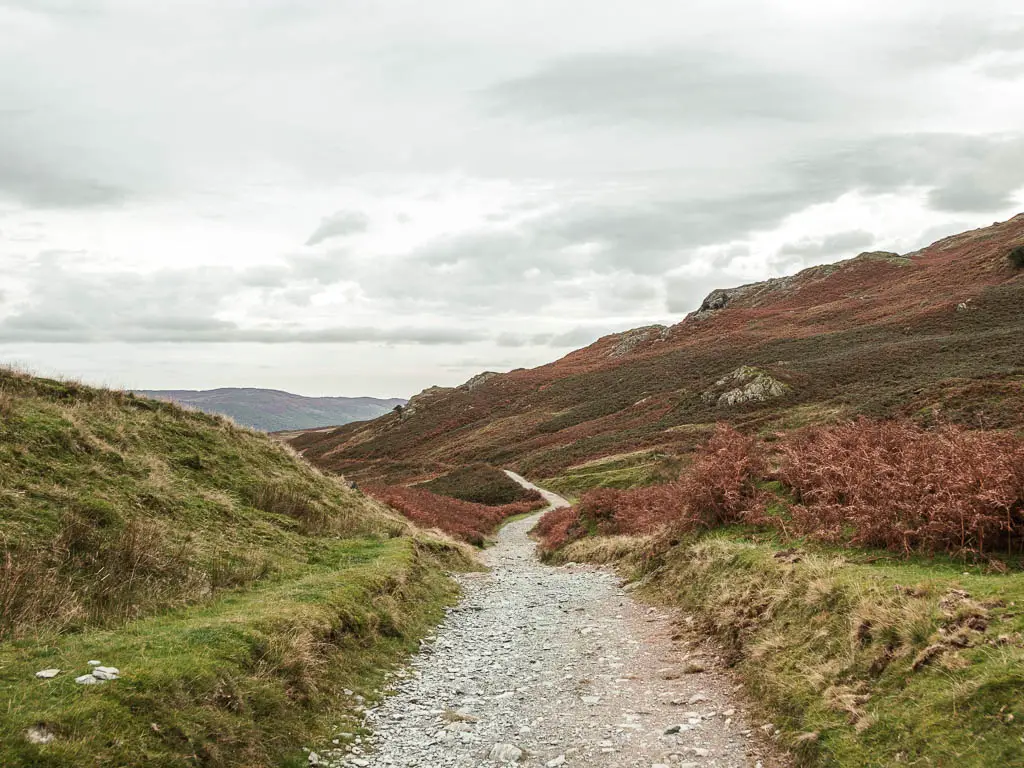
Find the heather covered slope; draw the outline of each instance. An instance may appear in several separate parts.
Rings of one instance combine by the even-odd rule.
[[[300,434],[290,442],[318,466],[359,478],[401,483],[429,477],[449,466],[481,462],[514,468],[532,477],[566,476],[604,457],[619,471],[638,466],[641,473],[657,473],[659,456],[688,453],[708,436],[715,421],[725,420],[745,430],[768,431],[856,415],[906,415],[925,423],[938,418],[970,426],[1009,427],[1024,425],[1024,276],[1010,254],[1024,243],[1024,214],[1001,224],[947,238],[913,254],[867,253],[835,264],[811,268],[791,277],[712,293],[701,308],[673,327],[650,327],[610,336],[541,368],[481,376],[456,389],[433,388],[413,398],[401,414],[390,413],[374,421]]]
[[[375,418],[406,402],[399,398],[347,397],[307,397],[277,390],[254,388],[220,388],[212,390],[142,390],[137,393],[146,397],[169,401],[196,408],[205,412],[227,415],[243,425],[270,432],[340,425],[356,421]]]

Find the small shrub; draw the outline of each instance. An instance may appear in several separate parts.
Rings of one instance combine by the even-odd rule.
[[[33,631],[41,622],[58,630],[79,619],[83,612],[69,579],[61,575],[57,569],[44,558],[32,553],[6,551],[0,554],[0,639]]]
[[[562,507],[550,511],[543,515],[530,533],[539,540],[542,552],[552,552],[559,549],[574,539],[579,537],[573,535],[573,530],[580,525],[580,512],[578,507]]]
[[[304,488],[292,482],[273,480],[259,484],[250,494],[250,503],[256,508],[269,513],[290,517],[300,522],[304,533],[325,533],[331,530],[333,519],[331,513],[319,500],[311,498],[309,492]]]
[[[575,519],[559,510],[547,513],[535,530],[545,550],[550,550],[589,533],[604,535],[646,535],[665,528],[684,530],[713,527],[742,521],[761,506],[761,493],[755,484],[767,468],[764,450],[756,438],[745,436],[725,424],[720,424],[706,444],[698,452],[693,464],[674,482],[628,490],[598,489],[584,494],[575,510]]]
[[[1020,245],[1011,250],[1008,255],[1008,258],[1011,264],[1017,269],[1024,269],[1024,245]]]

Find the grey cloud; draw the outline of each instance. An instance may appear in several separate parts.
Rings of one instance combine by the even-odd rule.
[[[391,301],[399,312],[419,307],[520,312],[525,305],[539,311],[571,291],[580,292],[577,280],[592,274],[605,278],[594,294],[599,307],[611,312],[639,310],[654,297],[649,287],[634,296],[623,293],[621,274],[654,278],[695,261],[698,249],[730,243],[717,254],[704,252],[698,257],[720,270],[746,247],[739,242],[758,232],[773,230],[792,214],[856,190],[869,194],[894,193],[913,188],[928,188],[930,205],[940,210],[998,210],[1011,202],[1013,192],[1024,184],[1024,137],[941,134],[890,135],[816,149],[798,162],[784,162],[777,168],[770,188],[747,187],[728,195],[706,196],[673,192],[662,184],[632,185],[583,198],[568,196],[560,206],[432,241],[396,260],[379,260],[350,274],[372,298]],[[774,265],[789,270],[812,260],[868,248],[874,240],[869,232],[854,230],[815,240],[785,244],[779,256],[794,257]],[[669,312],[689,311],[714,284],[693,289],[673,277],[666,296]]]
[[[886,52],[886,57],[899,63],[920,67],[956,64],[998,51],[1018,51],[1024,48],[1024,19],[1009,20],[1005,18],[995,18],[988,14],[972,14],[962,12],[953,14],[936,14],[933,18],[916,20],[913,30],[907,30],[904,45],[894,46]]]
[[[339,211],[322,219],[319,225],[306,241],[306,246],[313,246],[329,239],[360,233],[366,231],[369,225],[369,219],[365,214],[359,211]]]
[[[542,119],[567,119],[595,123],[625,123],[637,121],[705,126],[708,122],[751,119],[798,120],[830,111],[832,98],[818,84],[799,74],[769,72],[763,63],[744,61],[741,55],[726,56],[703,50],[682,49],[648,53],[626,51],[582,54],[556,59],[532,74],[498,83],[482,93],[483,104],[494,113]]]
[[[603,312],[614,314],[622,314],[635,312],[646,307],[651,307],[659,296],[658,283],[650,278],[627,275],[618,276],[612,275],[607,290],[598,295],[597,300],[598,309]]]
[[[126,189],[80,175],[49,160],[33,160],[18,147],[25,142],[12,140],[9,129],[5,131],[3,124],[8,121],[4,116],[0,116],[0,178],[0,196],[5,196],[32,207],[44,208],[95,207],[121,203],[129,197]]]
[[[895,192],[913,186],[930,188],[929,204],[938,211],[997,211],[1013,204],[1013,193],[1024,186],[1024,135],[979,135],[932,133],[881,136],[850,144],[819,156],[794,169],[797,178],[803,178],[818,186],[830,185],[837,190],[860,190],[870,193]]]
[[[273,327],[251,328],[215,316],[241,288],[246,287],[245,273],[227,269],[163,270],[146,274],[118,272],[86,272],[73,269],[74,253],[46,252],[36,259],[27,275],[31,297],[0,322],[0,342],[56,343],[61,342],[172,342],[205,343],[221,342],[280,343],[369,343],[434,345],[471,343],[488,337],[483,331],[458,325],[359,325],[309,329],[280,323]],[[266,282],[264,276],[247,282]]]
[[[779,251],[780,255],[787,256],[798,256],[812,258],[835,255],[869,247],[875,240],[874,235],[864,230],[849,230],[849,231],[834,233],[820,239],[805,239],[784,244]]]
[[[997,61],[984,65],[979,70],[989,77],[1000,80],[1016,80],[1024,77],[1024,61]]]
[[[230,342],[274,344],[299,343],[325,344],[373,342],[377,343],[430,345],[465,344],[486,339],[484,334],[459,328],[436,328],[410,327],[384,328],[369,326],[356,326],[309,330],[267,329],[244,329],[231,322],[216,321],[187,323],[178,318],[149,318],[137,324],[131,322],[119,327],[86,327],[81,324],[42,321],[35,323],[36,317],[14,317],[0,323],[0,342],[21,343],[96,343],[112,341],[134,343],[223,343]]]

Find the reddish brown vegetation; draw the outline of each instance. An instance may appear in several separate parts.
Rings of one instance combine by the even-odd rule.
[[[586,493],[575,508],[547,513],[535,530],[545,549],[551,550],[589,532],[604,535],[644,535],[666,526],[688,530],[720,526],[745,521],[750,510],[759,506],[762,494],[755,485],[766,469],[764,449],[756,439],[745,436],[725,424],[720,424],[706,444],[698,452],[693,465],[674,482],[629,490],[599,489]]]
[[[694,451],[707,425],[724,419],[747,433],[854,416],[889,417],[901,414],[928,421],[937,407],[942,419],[976,427],[1024,427],[1024,411],[992,393],[1000,389],[1020,394],[1024,375],[1024,314],[1024,272],[1012,268],[1006,253],[1024,242],[1024,217],[946,239],[905,258],[869,255],[807,270],[795,276],[733,291],[725,308],[686,319],[671,327],[609,336],[546,366],[501,374],[471,386],[431,390],[404,412],[334,430],[304,433],[290,440],[314,464],[367,483],[403,484],[428,479],[456,467],[482,462],[544,479],[591,459],[643,449],[679,455]],[[757,366],[792,386],[792,392],[777,400],[722,407],[701,398],[721,378],[742,365]]]
[[[401,486],[370,486],[365,489],[371,496],[395,509],[421,527],[439,529],[457,538],[481,547],[487,535],[491,534],[503,520],[514,515],[526,513],[542,508],[546,504],[540,497],[498,506],[492,506],[464,501],[432,493],[426,490]]]
[[[551,510],[543,515],[531,532],[534,537],[538,539],[543,550],[550,552],[557,550],[573,539],[579,538],[580,531],[580,523],[579,506],[574,507],[562,507]]]
[[[773,526],[785,533],[854,546],[880,547],[904,553],[915,551],[983,554],[998,549],[1012,550],[1024,542],[1024,440],[1005,432],[973,432],[949,425],[928,431],[910,422],[860,420],[839,425],[806,428],[782,437],[774,446],[779,467],[776,473],[768,472],[765,444],[721,425],[706,446],[699,451],[694,465],[673,483],[626,491],[604,489],[585,494],[578,507],[546,516],[536,530],[544,548],[550,551],[586,534],[647,534],[662,529],[685,531],[738,523]],[[792,504],[757,488],[758,480],[778,480]]]
[[[875,422],[864,419],[830,428],[805,429],[790,436],[780,445],[781,463],[778,478],[793,491],[796,501],[790,512],[797,531],[817,538],[900,551],[968,551],[980,553],[1009,546],[1024,533],[1024,441],[1006,433],[969,431],[951,425],[927,431],[904,421]]]

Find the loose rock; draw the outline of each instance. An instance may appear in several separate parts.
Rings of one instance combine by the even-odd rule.
[[[319,765],[334,768],[479,768],[515,764],[536,766],[594,768],[679,764],[687,748],[698,744],[723,766],[752,765],[752,757],[767,749],[739,733],[750,724],[726,725],[724,718],[704,718],[698,713],[665,736],[666,723],[680,720],[680,710],[668,702],[699,703],[704,697],[726,707],[737,697],[729,680],[712,672],[698,677],[682,674],[688,647],[681,647],[671,616],[649,610],[620,589],[617,577],[587,564],[555,568],[539,563],[527,533],[537,520],[526,518],[504,526],[495,546],[480,553],[491,572],[457,575],[464,596],[406,669],[387,684],[391,695],[365,713],[363,724],[373,735],[361,744],[319,745]]]
[[[494,744],[489,753],[488,759],[498,762],[507,763],[518,762],[523,754],[522,750],[514,745],[505,743]]]
[[[54,740],[55,735],[44,726],[34,726],[27,729],[25,736],[30,743],[42,745],[48,744]]]

